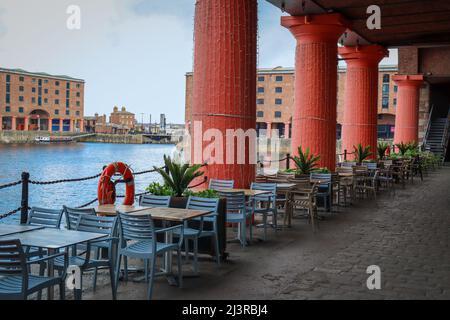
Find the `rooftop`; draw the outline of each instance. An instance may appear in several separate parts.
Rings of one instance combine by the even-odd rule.
[[[12,69],[4,68],[0,67],[0,72],[6,73],[10,73],[22,75],[39,77],[46,78],[56,79],[68,81],[81,82],[86,82],[82,79],[79,79],[71,77],[64,75],[52,75],[47,73],[41,72],[31,72],[21,69]]]

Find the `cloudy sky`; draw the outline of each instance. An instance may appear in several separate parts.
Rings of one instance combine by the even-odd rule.
[[[40,71],[55,74],[62,74],[86,79],[85,114],[90,116],[96,112],[109,114],[114,105],[125,106],[136,114],[140,122],[142,112],[146,122],[152,113],[153,121],[159,118],[159,113],[166,113],[169,122],[184,123],[185,73],[192,70],[193,50],[194,0],[41,0],[37,1],[23,0],[0,0],[0,66],[7,68],[20,68],[30,71]],[[260,67],[293,66],[295,49],[295,41],[288,31],[280,26],[280,10],[265,1],[259,0],[259,54],[258,61]],[[68,16],[66,12],[68,5],[78,5],[81,9],[81,30],[70,30],[65,26]],[[394,51],[391,58],[381,63],[396,63],[396,55]]]

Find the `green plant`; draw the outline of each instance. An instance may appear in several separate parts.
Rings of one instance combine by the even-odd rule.
[[[203,166],[199,165],[180,164],[174,161],[168,156],[164,155],[165,168],[158,168],[154,166],[154,168],[163,178],[166,185],[171,188],[174,192],[174,196],[182,197],[184,192],[186,191],[192,181],[197,178],[203,175],[205,173],[198,170]]]
[[[195,192],[189,189],[185,191],[184,196],[191,196],[205,198],[219,198],[219,193],[215,190],[209,190],[211,189],[204,190],[197,192]]]
[[[409,143],[405,143],[401,142],[401,143],[396,144],[396,146],[399,150],[400,155],[403,156],[404,156],[406,152],[410,149],[410,145]]]
[[[312,172],[317,173],[327,174],[331,172],[330,171],[327,167],[320,167],[322,168],[313,169]]]
[[[158,182],[154,182],[150,184],[145,190],[156,196],[173,196],[174,194],[174,192],[172,188],[165,184],[163,185]]]
[[[354,149],[353,154],[355,155],[355,159],[358,164],[362,164],[363,161],[372,155],[372,152],[370,152],[371,148],[371,146],[368,146],[364,147],[360,144],[357,145],[359,146],[353,146]]]
[[[378,142],[377,149],[378,157],[381,161],[382,160],[386,157],[386,152],[389,147],[389,144],[385,142],[380,142],[379,144]]]
[[[299,174],[310,174],[318,165],[318,163],[320,159],[320,155],[315,156],[311,153],[309,148],[308,147],[304,153],[301,146],[299,146],[298,149],[298,156],[296,156],[292,157],[293,162],[294,161],[297,168],[296,173]]]

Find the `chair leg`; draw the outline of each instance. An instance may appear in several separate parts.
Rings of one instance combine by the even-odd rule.
[[[150,260],[146,259],[144,261],[144,267],[145,277],[146,281],[149,281],[149,261]]]
[[[117,261],[116,264],[116,270],[115,274],[116,280],[116,292],[118,287],[119,282],[120,272],[121,261],[122,259],[122,255],[118,255]]]
[[[245,248],[246,246],[246,222],[247,222],[245,218],[240,224],[241,226],[240,230],[241,232],[241,242],[243,247]]]
[[[216,232],[214,235],[215,246],[216,256],[216,258],[218,266],[220,266],[220,251],[219,246],[218,235]]]
[[[75,300],[82,300],[82,280],[83,276],[81,274],[80,285],[80,289],[74,289],[74,294]]]
[[[117,295],[117,291],[116,286],[117,286],[116,279],[114,271],[114,268],[112,264],[111,264],[109,269],[111,285],[112,292],[112,296],[113,300],[116,300],[117,298],[116,293]]]
[[[194,240],[194,272],[196,274],[198,274],[198,240],[197,236]]]
[[[155,264],[156,256],[152,256],[154,257],[150,259],[150,268],[151,266],[150,273],[148,287],[148,300],[151,300],[152,298],[153,288],[154,282],[154,278]]]
[[[96,289],[97,278],[98,268],[94,268],[93,283],[93,291],[97,290]],[[100,255],[100,248],[96,248],[94,253],[97,260],[99,259]]]
[[[65,292],[66,284],[64,280],[63,279],[59,286],[59,292],[60,300],[65,300]]]
[[[187,238],[186,237],[184,241],[185,245],[185,263],[188,263],[189,259],[189,239]]]
[[[264,241],[266,241],[267,237],[267,214],[265,213],[263,213],[263,219],[264,235]]]
[[[178,280],[179,288],[182,288],[183,286],[183,281],[182,266],[182,262],[181,249],[178,249],[177,251],[177,255],[178,273]]]
[[[128,260],[126,256],[123,257],[124,261],[124,280],[127,281],[128,281]]]
[[[250,228],[249,228],[250,230],[249,231],[250,241],[253,241],[253,215],[254,214],[250,215],[250,222],[249,224]]]

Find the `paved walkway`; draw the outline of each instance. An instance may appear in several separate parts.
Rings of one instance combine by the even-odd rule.
[[[376,201],[360,202],[349,208],[340,208],[340,212],[333,214],[320,223],[320,231],[314,235],[306,220],[296,220],[292,229],[270,234],[268,242],[256,242],[250,247],[243,249],[236,244],[229,245],[230,260],[218,269],[212,261],[206,260],[200,263],[201,278],[187,278],[183,289],[168,286],[165,279],[157,279],[154,294],[154,299],[450,299],[450,167],[429,174],[423,183],[416,179],[414,185],[408,184],[405,189],[398,188],[395,197],[383,193]],[[146,284],[130,282],[119,285],[119,299],[145,299]],[[100,279],[101,284],[94,295],[88,281],[84,282],[87,287],[84,299],[111,299],[109,280],[105,276]],[[368,276],[366,270],[369,265],[378,265],[381,269],[381,290],[368,290],[366,284]]]

